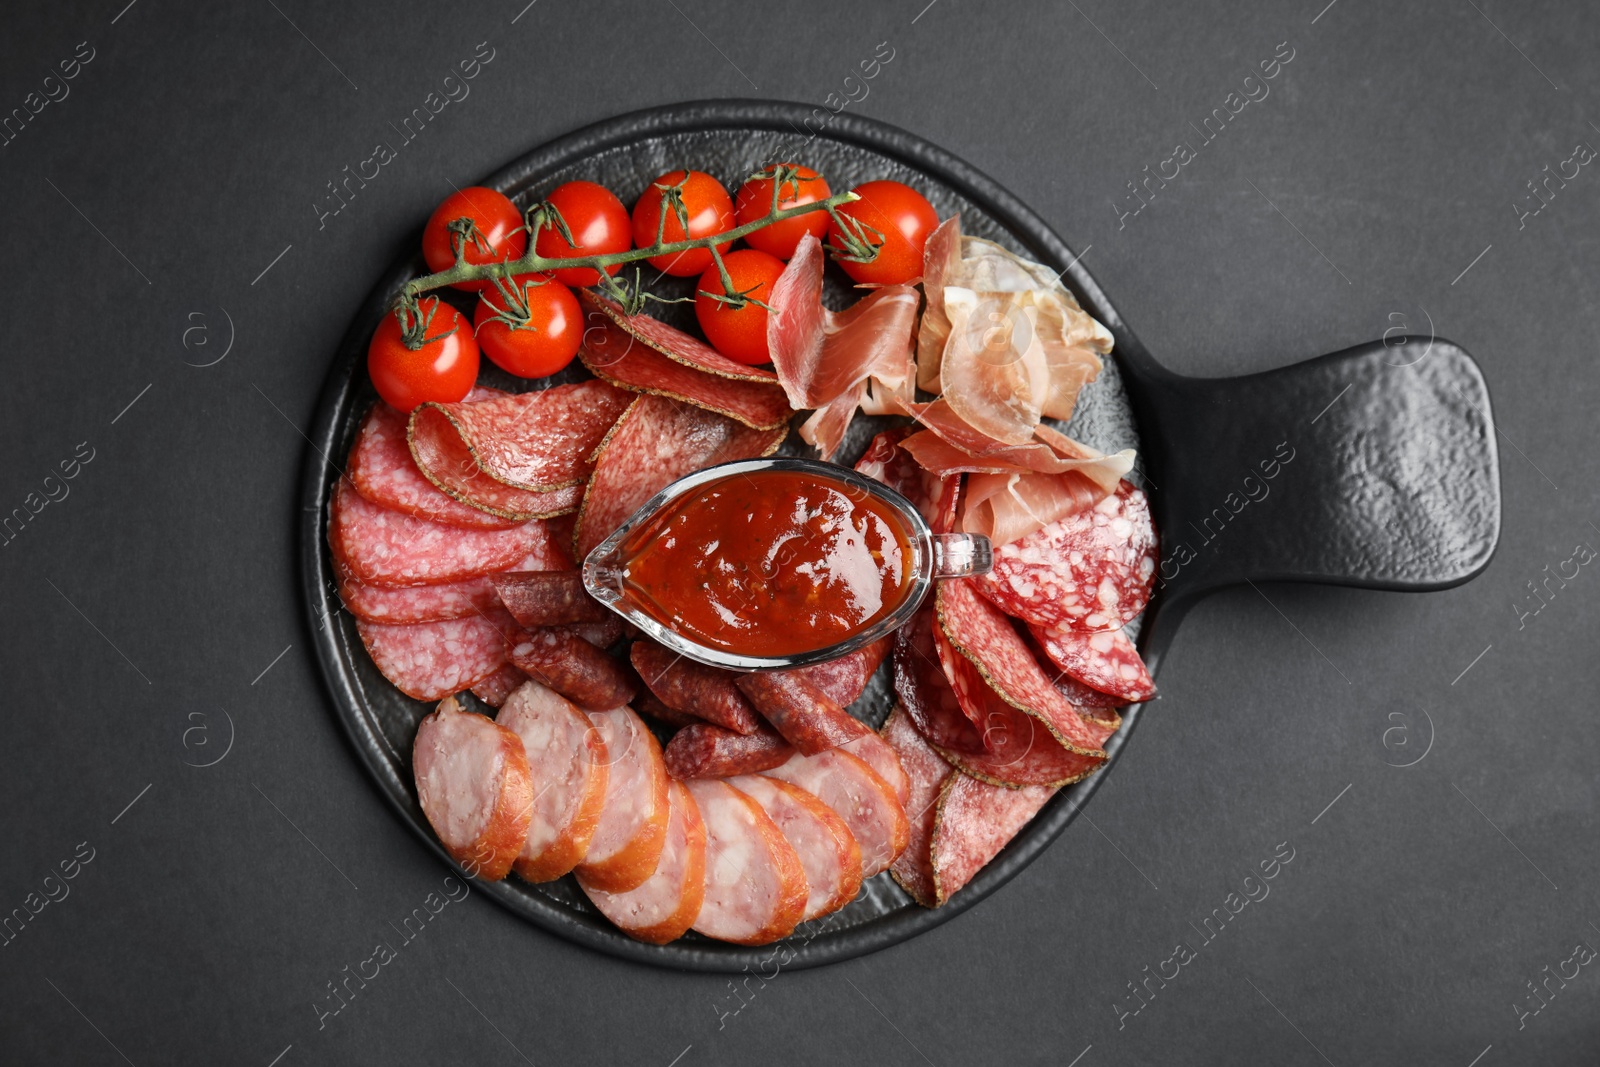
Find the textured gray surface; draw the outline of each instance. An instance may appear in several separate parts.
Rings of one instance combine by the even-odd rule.
[[[1600,15],[1579,4],[1186,4],[831,5],[767,16],[733,4],[536,3],[434,11],[288,4],[188,9],[142,0],[11,14],[0,47],[0,105],[16,108],[86,38],[95,57],[0,155],[12,315],[0,335],[14,384],[3,440],[5,505],[40,508],[0,557],[8,624],[0,668],[26,700],[0,757],[0,891],[18,908],[86,841],[94,856],[0,953],[0,1055],[19,1062],[574,1062],[732,1062],[1299,1063],[1581,1064],[1600,1048],[1595,967],[1554,979],[1580,941],[1597,946],[1595,577],[1574,546],[1597,545],[1593,275],[1600,207],[1586,165],[1535,214],[1527,181],[1561,169],[1592,130]],[[865,960],[739,984],[620,963],[546,936],[481,898],[449,903],[410,942],[394,931],[446,874],[385,807],[330,716],[301,616],[293,535],[303,427],[351,311],[445,191],[560,133],[634,107],[725,94],[822,102],[885,39],[897,50],[854,110],[909,128],[979,166],[1045,216],[1085,260],[1156,357],[1187,374],[1260,371],[1428,321],[1475,355],[1495,398],[1505,505],[1500,553],[1476,582],[1428,596],[1274,585],[1219,594],[1191,613],[1164,663],[1163,693],[1085,818],[993,899],[934,932]],[[347,207],[318,224],[317,199],[487,38],[496,57]],[[1120,231],[1114,202],[1285,41],[1295,58]],[[382,938],[397,954],[322,1030],[313,1003]],[[1211,942],[1195,931],[1283,841],[1294,857]],[[1194,955],[1139,1014],[1128,983],[1161,969],[1182,938]],[[91,448],[66,494],[44,477]]]

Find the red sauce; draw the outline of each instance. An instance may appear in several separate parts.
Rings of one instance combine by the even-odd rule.
[[[742,655],[776,658],[832,645],[872,625],[897,607],[913,582],[913,556],[903,518],[877,497],[850,489],[845,483],[807,472],[768,470],[720,478],[682,496],[630,537],[622,551],[624,580],[645,613],[698,644]]]

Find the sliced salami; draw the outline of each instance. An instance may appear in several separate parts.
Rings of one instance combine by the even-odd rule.
[[[1029,628],[1050,661],[1068,677],[1097,691],[1117,697],[1124,703],[1137,703],[1149,700],[1155,695],[1155,686],[1132,640],[1121,630],[1085,634],[1058,622],[1053,627],[1030,623]]]
[[[526,842],[514,865],[517,874],[529,882],[549,881],[567,873],[585,858],[599,822],[609,776],[609,759],[605,743],[584,712],[538,682],[527,681],[509,695],[495,720],[519,736],[537,789],[531,803],[532,811]]]
[[[534,493],[547,493],[583,483],[588,477],[590,456],[632,397],[603,382],[593,380],[552,386],[546,389],[471,402],[421,404],[410,416],[410,447],[419,454],[459,454],[453,443],[435,443],[452,436],[458,438],[480,471],[502,484]]]
[[[508,664],[492,674],[480,680],[470,688],[473,695],[489,706],[497,709],[503,706],[509,695],[527,680],[527,675]]]
[[[578,882],[597,909],[629,936],[648,943],[665,944],[685,934],[699,914],[704,901],[707,844],[705,826],[697,804],[683,783],[669,783],[669,815],[662,853],[655,871],[641,886],[616,894],[589,885],[581,875]]]
[[[1029,786],[1018,789],[1000,788],[959,773],[947,779],[942,789],[931,847],[931,861],[936,905],[941,905],[970,881],[1056,793],[1053,787]]]
[[[471,530],[417,518],[372,504],[355,491],[348,480],[341,479],[332,498],[329,536],[334,555],[358,582],[386,586],[414,586],[455,582],[507,568],[538,551],[558,559],[564,554],[542,522],[532,522],[501,530]]]
[[[736,684],[737,674],[689,660],[654,642],[640,638],[630,648],[631,661],[640,678],[656,697],[669,708],[741,734],[754,734],[761,728],[761,719]]]
[[[646,346],[680,364],[723,378],[772,384],[777,381],[777,373],[762,367],[745,365],[730,359],[695,337],[647,314],[625,315],[619,305],[590,291],[580,291],[580,297],[587,312],[599,312]],[[592,318],[585,323],[589,326],[599,325]]]
[[[423,519],[469,528],[499,529],[517,525],[515,520],[500,517],[459,502],[430,482],[417,467],[407,443],[407,416],[380,400],[374,406],[363,423],[347,462],[347,472],[356,490],[365,498],[378,505]]]
[[[921,735],[942,750],[981,754],[985,750],[981,732],[966,715],[947,680],[937,656],[935,634],[939,631],[934,605],[929,604],[919,609],[910,622],[896,632],[893,665],[896,696]]]
[[[1157,565],[1157,540],[1144,494],[1123,481],[1116,492],[1089,509],[1068,515],[1021,539],[994,548],[994,569],[976,582],[979,591],[1007,613],[1031,623],[1095,632],[1119,629],[1143,610],[1153,590]]]
[[[641,885],[655,870],[664,844],[669,805],[668,780],[659,744],[640,718],[628,707],[587,713],[604,744],[608,768],[605,796],[599,820],[578,873],[587,885],[610,892],[623,892]]]
[[[669,775],[676,779],[715,778],[766,771],[783,764],[796,754],[787,742],[770,727],[762,726],[755,734],[743,735],[705,722],[694,722],[679,729],[666,746],[664,756]]]
[[[413,746],[413,767],[420,806],[449,855],[474,877],[494,882],[505,877],[523,846],[531,817],[533,789],[523,745],[516,733],[481,715],[463,711],[454,699],[446,699],[420,723]]]
[[[863,879],[868,878],[887,868],[904,849],[908,833],[907,817],[894,789],[862,760],[838,749],[831,749],[813,756],[797,754],[784,764],[764,773],[797,786],[813,794],[842,818],[861,847]]]
[[[620,707],[632,699],[636,689],[631,673],[617,660],[569,629],[562,627],[546,627],[535,630],[514,632],[507,640],[504,653],[511,664],[586,710],[599,711]]]
[[[521,625],[528,628],[584,622],[595,622],[616,617],[586,592],[580,571],[575,570],[503,572],[492,577],[492,583],[499,599]]]
[[[779,828],[799,859],[807,884],[807,896],[802,922],[831,913],[854,899],[861,886],[861,859],[859,846],[841,818],[812,794],[786,782],[762,775],[743,775],[728,779],[727,783],[755,800]]]
[[[805,873],[798,856],[776,824],[753,798],[720,780],[696,779],[686,784],[704,819],[707,844],[704,900],[692,929],[719,940],[748,945],[765,944],[789,935],[804,915],[808,894]]]
[[[932,867],[931,846],[939,799],[945,780],[956,772],[920,734],[911,718],[902,707],[896,706],[882,729],[882,737],[895,750],[908,777],[909,791],[905,806],[908,822],[908,841],[906,847],[890,867],[891,875],[920,905],[933,908],[936,902]]]
[[[840,706],[846,708],[860,696],[892,647],[892,637],[886,637],[844,656],[792,670],[794,674],[802,676]]]
[[[658,491],[685,475],[720,462],[764,456],[777,450],[787,433],[786,425],[767,431],[752,430],[713,413],[661,396],[648,395],[640,397],[628,408],[599,449],[577,525],[575,558],[580,561]]]
[[[426,701],[439,700],[471,687],[505,667],[505,634],[516,627],[508,615],[499,610],[458,619],[416,624],[394,625],[357,620],[357,630],[368,652],[382,675],[409,697]]]
[[[556,517],[574,512],[582,499],[582,485],[578,484],[546,492],[535,492],[506,485],[481,471],[462,438],[454,433],[411,439],[410,448],[414,463],[426,480],[442,493],[464,505],[507,520],[524,521]]]
[[[619,641],[624,633],[624,624],[619,617],[613,615],[607,618],[594,622],[583,622],[567,624],[563,628],[576,634],[595,647],[601,649],[608,649]]]
[[[1064,674],[1055,679],[1056,686],[1068,701],[1085,713],[1093,713],[1095,717],[1104,717],[1103,712],[1122,707],[1126,702],[1108,693],[1100,692]]]
[[[810,756],[872,733],[869,727],[852,717],[817,687],[796,671],[761,671],[738,676],[737,684],[739,689],[770,724],[799,752]]]
[[[373,622],[400,624],[444,621],[496,610],[502,603],[488,577],[477,577],[437,585],[406,587],[390,587],[365,584],[357,581],[341,567],[337,580],[339,594],[345,609],[358,618]]]

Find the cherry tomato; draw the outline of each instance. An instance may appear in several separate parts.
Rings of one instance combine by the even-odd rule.
[[[785,260],[791,258],[803,235],[810,233],[822,240],[830,221],[825,211],[818,211],[782,221],[749,234],[745,239],[750,246]],[[830,185],[811,168],[796,164],[781,165],[792,172],[792,177],[786,176],[777,207],[782,210],[827,199],[831,194]],[[763,172],[768,177],[755,177],[745,182],[738,192],[736,202],[736,223],[742,226],[766,217],[773,208],[774,174],[779,168],[770,168]]]
[[[632,214],[632,228],[635,247],[643,248],[656,243],[658,231],[665,243],[712,236],[735,227],[733,205],[726,191],[715,178],[703,172],[677,170],[661,175],[645,191],[635,205]],[[709,249],[692,249],[681,253],[652,257],[647,262],[669,275],[684,277],[698,275],[713,264]],[[662,226],[663,191],[678,187],[688,220],[687,234],[674,209],[668,209]],[[733,242],[718,245],[718,252],[725,252]]]
[[[462,238],[466,261],[473,265],[520,258],[527,250],[527,237],[522,214],[509,199],[497,191],[481,187],[469,187],[449,195],[435,210],[425,226],[422,242],[423,253],[430,271],[439,272],[454,266],[457,257],[449,224],[460,218],[470,219],[474,228],[473,233]],[[476,292],[492,286],[487,281],[454,282],[455,288]]]
[[[609,254],[626,251],[630,248],[630,222],[626,207],[610,190],[596,183],[578,180],[565,183],[553,191],[546,200],[559,211],[573,238],[570,245],[553,226],[540,230],[535,250],[541,257],[568,258],[576,256]],[[592,268],[566,268],[552,272],[556,281],[571,287],[587,287],[599,283],[599,272]],[[615,275],[620,268],[620,263],[607,268],[607,274]]]
[[[497,289],[485,293],[474,314],[475,332],[484,354],[499,367],[520,377],[535,378],[553,374],[567,366],[577,352],[583,331],[581,311],[577,300],[568,287],[556,281],[535,283],[519,279],[517,287],[521,292],[521,307]],[[515,329],[504,318],[516,323]]]
[[[869,262],[856,262],[835,252],[836,261],[854,281],[878,284],[903,284],[921,276],[923,269],[923,251],[928,237],[939,224],[937,213],[923,195],[905,184],[890,180],[866,182],[853,190],[861,199],[839,206],[838,213],[872,229],[861,229],[857,235],[878,248],[878,255]],[[830,245],[836,249],[850,247],[849,235],[842,233],[838,225],[829,221]]]
[[[714,263],[699,279],[695,304],[696,316],[708,340],[722,354],[747,366],[771,362],[767,339],[768,311],[756,303],[746,302],[743,306],[735,307],[714,297],[725,295],[725,288]],[[748,300],[766,303],[773,285],[784,270],[784,263],[774,256],[756,249],[743,249],[722,257],[735,291],[745,295]]]
[[[394,312],[385,315],[368,346],[368,372],[381,397],[398,411],[407,412],[426,401],[446,403],[462,400],[475,383],[479,362],[479,350],[470,326],[454,308],[436,298],[430,295],[419,300],[417,314],[409,315],[405,332]],[[407,345],[407,336],[417,347]]]

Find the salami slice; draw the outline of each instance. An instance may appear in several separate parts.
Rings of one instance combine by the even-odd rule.
[[[726,780],[728,784],[754,799],[779,828],[799,859],[807,884],[807,896],[802,922],[834,912],[855,898],[861,886],[861,859],[859,846],[841,818],[813,795],[789,783],[761,775],[743,775]]]
[[[736,684],[737,674],[694,662],[652,641],[641,639],[634,642],[630,649],[631,661],[640,678],[656,697],[669,708],[741,734],[754,734],[761,728],[761,719]]]
[[[808,896],[806,878],[800,860],[776,824],[755,800],[724,782],[698,778],[686,784],[705,822],[707,845],[704,900],[692,928],[711,938],[747,945],[765,944],[791,934],[804,913]]]
[[[562,627],[576,634],[595,647],[601,649],[608,649],[619,641],[624,633],[624,624],[619,617],[613,615],[595,622],[582,622],[567,624]]]
[[[530,882],[548,881],[566,874],[585,858],[597,828],[606,796],[610,762],[605,744],[587,716],[568,701],[538,683],[527,680],[508,697],[495,719],[521,739],[536,789],[531,801],[532,814],[525,843],[513,867],[519,876]]]
[[[563,627],[547,627],[536,630],[513,632],[506,642],[505,653],[511,664],[584,709],[598,711],[620,707],[632,699],[637,689],[630,673],[621,663],[571,630]]]
[[[474,877],[494,882],[505,877],[523,846],[532,814],[533,787],[522,743],[515,733],[480,715],[463,711],[454,699],[445,699],[419,726],[413,748],[413,767],[420,806],[449,855]]]
[[[1018,789],[1001,788],[958,773],[947,779],[942,789],[931,847],[931,860],[935,903],[941,905],[970,881],[1056,793],[1050,786],[1029,786]]]
[[[937,506],[942,490],[942,478],[925,471],[901,445],[912,431],[904,427],[884,431],[875,436],[855,467],[858,472],[881,482],[908,499],[931,525],[937,518]]]
[[[767,721],[799,752],[810,756],[872,733],[865,724],[853,718],[817,687],[795,671],[760,671],[739,675],[737,686]]]
[[[1144,494],[1124,481],[1115,493],[1089,509],[1069,515],[1021,539],[994,548],[994,569],[975,581],[980,592],[1007,613],[1031,623],[1095,632],[1119,629],[1143,610],[1153,590],[1157,565],[1157,540]]]
[[[528,680],[524,673],[508,664],[492,674],[480,680],[470,687],[472,694],[486,704],[497,709],[502,707],[511,693]]]
[[[426,480],[438,490],[461,504],[507,520],[524,521],[556,517],[573,512],[582,500],[582,485],[578,484],[546,492],[536,492],[509,486],[491,477],[480,469],[462,438],[455,434],[442,434],[409,441],[414,463]]]
[[[1028,646],[1004,614],[974,592],[970,578],[942,582],[935,598],[940,625],[951,646],[969,660],[996,694],[1010,705],[1034,717],[1066,747],[1080,753],[1100,758],[1104,757],[1078,713],[1052,685]]]
[[[754,431],[720,416],[665,397],[648,395],[637,398],[621,417],[597,452],[595,469],[588,484],[576,529],[576,560],[581,561],[654,494],[685,475],[720,462],[766,456],[777,450],[787,433],[786,425],[767,431]]]
[[[896,696],[921,735],[942,750],[981,754],[985,751],[981,732],[966,715],[947,680],[937,656],[935,635],[938,631],[937,616],[931,603],[919,609],[910,622],[896,633],[893,663]]]
[[[920,904],[928,908],[936,905],[932,866],[931,846],[939,799],[945,780],[956,772],[921,735],[903,707],[897,706],[884,724],[881,735],[896,751],[909,779],[909,795],[905,806],[908,820],[908,841],[906,847],[890,867],[891,876]]]
[[[868,878],[887,868],[904,849],[909,831],[906,814],[893,789],[863,761],[841,750],[831,749],[813,756],[797,754],[784,764],[764,773],[797,786],[811,793],[838,814],[850,829],[861,850],[863,879]]]
[[[1092,713],[1097,717],[1104,717],[1103,712],[1122,707],[1126,702],[1108,693],[1100,692],[1064,674],[1054,679],[1058,689],[1068,701],[1085,713]]]
[[[796,669],[790,672],[805,678],[841,707],[848,707],[860,696],[888,653],[892,645],[892,637],[885,637],[844,656]]]
[[[594,622],[616,617],[586,592],[580,571],[575,570],[525,571],[506,572],[493,576],[492,583],[499,599],[521,625],[528,628],[584,622]]]
[[[399,624],[430,622],[461,618],[498,609],[501,601],[488,577],[475,577],[456,582],[425,586],[395,587],[369,585],[356,581],[341,567],[337,580],[339,594],[344,607],[357,618],[372,622]]]
[[[1085,634],[1058,622],[1054,626],[1029,625],[1030,630],[1051,662],[1069,677],[1100,692],[1111,694],[1125,703],[1141,703],[1155,696],[1155,686],[1134,644],[1122,630]]]
[[[792,412],[781,387],[774,381],[733,379],[672,359],[634,336],[599,309],[586,314],[586,327],[579,355],[585,366],[597,377],[629,391],[673,399],[728,418],[755,430],[786,428]],[[593,310],[598,308],[598,300],[587,294],[580,294]]]
[[[777,381],[777,373],[762,367],[745,365],[730,359],[695,337],[646,314],[625,315],[619,305],[590,291],[580,291],[579,295],[587,313],[598,311],[646,346],[680,364],[723,378],[746,381],[772,383]],[[599,325],[597,320],[588,319],[585,326]]]
[[[417,624],[395,625],[356,620],[358,633],[381,674],[410,698],[427,701],[440,700],[475,685],[505,666],[505,633],[515,628],[512,619],[501,610],[459,619]]]
[[[341,479],[333,494],[329,538],[335,558],[341,561],[355,580],[371,585],[412,586],[455,582],[504,569],[539,551],[558,557],[562,552],[543,523],[533,522],[502,530],[472,530],[433,522],[379,507],[360,496],[346,479]]]
[[[704,901],[707,844],[705,826],[696,803],[684,784],[672,781],[669,788],[669,815],[662,853],[655,871],[642,885],[622,893],[610,893],[587,884],[580,875],[578,882],[596,908],[629,936],[648,943],[665,944],[686,933],[699,914]]]
[[[356,490],[365,498],[378,505],[423,519],[469,528],[499,529],[517,525],[516,521],[498,516],[464,504],[446,494],[426,478],[418,468],[407,443],[407,416],[379,400],[363,422],[347,463],[347,472]]]
[[[585,885],[611,892],[625,892],[644,883],[656,869],[665,840],[670,801],[667,775],[658,742],[640,718],[628,707],[587,713],[605,747],[608,775],[601,814],[585,856],[577,871]]]
[[[784,764],[796,753],[772,728],[764,726],[755,733],[745,736],[705,722],[694,722],[679,729],[666,746],[664,756],[669,775],[676,779],[715,778],[766,771]]]

